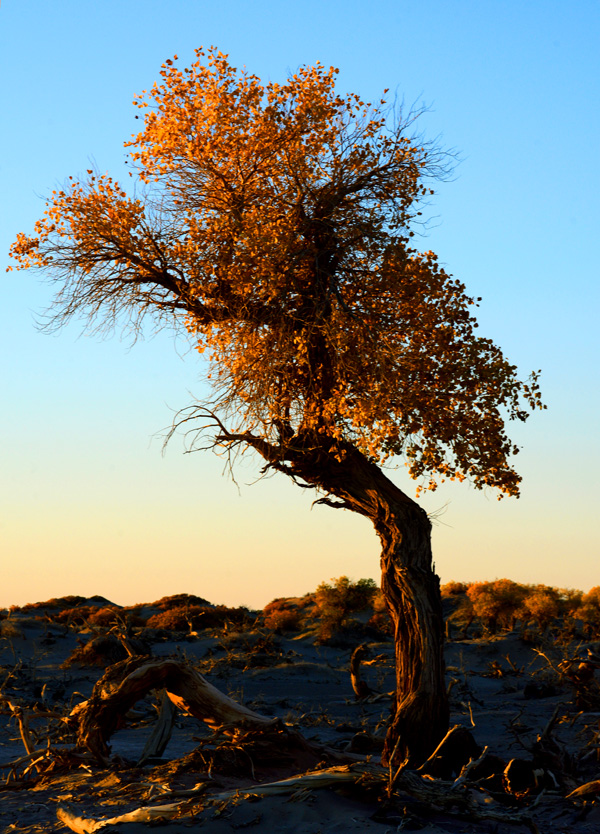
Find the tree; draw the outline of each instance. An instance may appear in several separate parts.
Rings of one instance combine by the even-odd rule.
[[[393,456],[401,456],[420,489],[434,488],[438,479],[468,479],[478,488],[491,487],[516,497],[520,479],[509,460],[517,450],[505,433],[505,419],[523,420],[541,404],[536,373],[524,383],[493,341],[477,336],[471,309],[478,301],[439,266],[433,252],[418,253],[410,244],[420,202],[431,193],[427,181],[445,172],[446,156],[410,135],[411,123],[382,100],[374,105],[335,92],[335,68],[303,67],[284,84],[268,83],[235,68],[217,50],[197,51],[197,62],[181,71],[171,59],[161,69],[162,82],[135,100],[144,115],[143,130],[127,144],[141,191],[133,197],[111,178],[93,173],[53,193],[32,236],[19,235],[11,250],[19,268],[39,267],[58,284],[49,328],[83,313],[91,329],[123,324],[137,332],[149,316],[155,325],[186,328],[200,353],[206,353],[211,400],[192,405],[181,419],[195,430],[192,445],[236,452],[252,450],[264,458],[264,471],[282,472],[300,485],[318,490],[320,503],[357,512],[371,520],[381,541],[382,586],[395,633],[397,696],[383,760],[419,762],[430,753],[447,728],[448,708],[444,685],[443,632],[439,584],[432,565],[430,522],[424,510],[386,475],[381,466]]]

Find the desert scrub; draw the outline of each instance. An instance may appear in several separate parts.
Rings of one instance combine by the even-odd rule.
[[[9,617],[0,621],[0,637],[9,640],[15,638],[22,638],[25,636],[21,628],[13,621]]]
[[[457,597],[466,593],[469,586],[468,583],[455,581],[451,581],[440,586],[441,599]]]
[[[269,630],[279,633],[298,630],[303,622],[310,614],[314,608],[314,595],[308,594],[301,598],[277,598],[266,605],[262,611],[264,627]]]
[[[583,633],[587,639],[598,639],[600,636],[600,586],[595,586],[587,593],[582,596],[581,602],[574,615],[583,622]]]
[[[39,611],[41,613],[45,610],[56,611],[60,611],[82,605],[87,600],[83,597],[74,595],[70,595],[58,598],[52,598],[43,602],[29,603],[22,606],[10,606],[11,613],[31,613]]]
[[[362,611],[370,607],[378,589],[373,579],[360,579],[354,584],[347,576],[343,576],[332,580],[333,584],[323,582],[317,588],[315,594],[315,604],[316,612],[320,619],[318,639],[321,643],[329,641],[335,633],[341,631],[349,625],[348,620],[350,614]]]
[[[110,634],[95,637],[85,644],[78,645],[61,665],[60,669],[67,669],[74,666],[81,667],[100,667],[104,668],[128,657],[128,652],[116,636]]]
[[[80,626],[84,625],[90,616],[98,610],[95,606],[83,605],[79,605],[74,607],[68,608],[61,610],[56,613],[49,614],[48,617],[52,622],[70,627],[73,626]]]
[[[243,670],[251,668],[262,668],[292,662],[288,657],[283,654],[281,644],[273,634],[266,635],[258,631],[225,634],[217,646],[225,651],[226,655],[221,659],[220,663],[226,665],[230,668],[239,668]],[[218,660],[215,665],[220,665]]]
[[[489,633],[495,634],[499,628],[506,629],[513,629],[521,613],[522,605],[527,593],[527,587],[507,579],[500,579],[492,582],[474,583],[467,588],[467,597],[472,603],[474,615]]]
[[[265,628],[278,634],[291,631],[297,631],[300,625],[301,618],[300,614],[297,610],[285,609],[273,610],[264,617],[264,626]]]
[[[184,605],[167,609],[150,617],[146,624],[148,628],[187,632],[202,630],[209,628],[222,628],[227,629],[232,626],[240,626],[250,620],[250,612],[246,607],[230,608],[224,605],[218,606]]]
[[[183,593],[166,596],[152,603],[149,607],[158,608],[165,611],[175,608],[179,608],[186,605],[190,606],[211,607],[211,603],[203,598],[197,596]]]
[[[94,609],[88,618],[89,624],[93,626],[110,628],[116,626],[120,626],[125,625],[135,627],[143,627],[145,624],[145,619],[140,616],[140,610],[141,606],[135,606],[123,608],[116,606],[107,606]]]

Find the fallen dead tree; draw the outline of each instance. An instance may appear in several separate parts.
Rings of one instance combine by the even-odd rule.
[[[112,665],[96,684],[91,697],[73,709],[70,716],[71,723],[77,727],[77,745],[91,753],[103,765],[108,764],[109,752],[108,741],[126,714],[136,703],[153,690],[165,690],[167,697],[178,709],[199,719],[212,728],[234,735],[242,731],[267,731],[282,727],[279,719],[266,718],[234,701],[212,685],[200,674],[188,664],[180,660],[168,659],[150,660],[137,656]]]
[[[89,752],[101,766],[109,765],[109,740],[134,704],[153,690],[164,690],[167,699],[178,709],[204,722],[219,735],[228,737],[236,747],[248,742],[266,759],[279,756],[283,751],[291,751],[299,766],[305,769],[321,761],[346,763],[364,757],[350,754],[342,754],[325,746],[310,742],[300,733],[284,724],[279,718],[268,718],[234,701],[211,684],[188,663],[174,659],[157,659],[149,661],[143,657],[133,657],[111,666],[96,684],[91,697],[71,710],[69,721],[76,730],[78,748]],[[173,714],[163,708],[156,728],[143,753],[140,762],[145,760],[163,747],[169,734]]]
[[[301,790],[306,791],[339,786],[350,783],[355,783],[365,772],[364,768],[355,770],[347,766],[308,773],[301,776],[253,786],[216,793],[208,797],[203,797],[205,785],[193,791],[189,791],[190,797],[178,802],[136,809],[113,818],[101,820],[86,819],[78,815],[76,811],[65,806],[60,806],[57,811],[57,818],[77,834],[92,834],[108,826],[133,822],[155,822],[159,820],[181,819],[197,811],[199,802],[212,805],[232,800],[254,799],[277,795],[289,795]]]

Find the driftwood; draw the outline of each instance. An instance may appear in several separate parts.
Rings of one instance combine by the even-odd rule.
[[[166,689],[161,692],[161,701],[158,719],[151,734],[137,763],[139,766],[152,757],[158,757],[162,755],[171,737],[177,708],[168,696]]]
[[[419,773],[444,779],[450,779],[454,774],[459,775],[471,761],[479,759],[482,753],[481,747],[476,743],[470,731],[460,725],[454,725],[447,733],[427,760],[418,769]]]
[[[372,694],[372,690],[361,678],[360,664],[363,659],[368,656],[369,650],[366,644],[361,644],[353,651],[350,661],[350,668],[351,684],[357,700],[365,698]]]
[[[600,796],[600,780],[594,780],[578,787],[569,793],[566,797],[568,799],[594,800]]]
[[[27,756],[34,760],[27,769],[35,768],[36,771],[39,772],[39,760],[44,757],[44,751],[36,749],[31,737],[28,724],[28,717],[21,707],[10,702],[6,701],[13,715],[18,722],[21,739],[25,748]]]
[[[356,699],[366,703],[374,703],[381,700],[393,699],[395,696],[395,692],[380,693],[373,690],[362,680],[361,673],[361,667],[377,664],[389,658],[384,654],[380,654],[368,660],[366,660],[370,653],[369,647],[365,644],[361,644],[353,651],[350,661],[350,671],[351,683]]]
[[[365,767],[353,766],[352,770],[346,766],[308,773],[301,776],[244,788],[230,790],[206,797],[202,796],[204,785],[198,790],[186,792],[197,794],[197,799],[193,800],[187,799],[181,802],[149,807],[141,808],[113,818],[102,820],[85,819],[69,808],[64,806],[58,807],[57,816],[59,820],[77,834],[93,834],[108,826],[133,822],[150,822],[184,817],[186,808],[197,809],[198,801],[208,804],[220,803],[236,798],[259,798],[268,796],[293,794],[300,790],[312,790],[337,786],[356,782],[365,772]]]
[[[192,791],[184,791],[188,798],[179,802],[141,808],[109,819],[97,820],[81,817],[71,808],[60,806],[57,811],[57,819],[77,834],[92,834],[113,825],[134,822],[155,822],[159,820],[180,819],[199,813],[200,807],[235,800],[251,800],[276,795],[285,795],[325,788],[341,787],[362,782],[369,776],[376,781],[385,782],[387,770],[371,763],[358,763],[309,773],[279,781],[266,783],[226,791],[206,796],[204,783]],[[511,813],[499,808],[495,809],[478,803],[478,794],[470,795],[461,777],[453,782],[433,779],[411,770],[405,770],[399,777],[397,788],[427,804],[442,808],[453,815],[465,816],[472,820],[489,820],[510,824],[525,824],[531,827],[531,819],[527,814]]]
[[[265,731],[281,727],[280,719],[266,718],[236,702],[210,684],[206,679],[185,662],[170,659],[149,661],[145,658],[135,657],[111,666],[95,686],[91,698],[74,708],[70,717],[77,726],[77,744],[91,752],[100,763],[107,764],[109,755],[108,740],[117,728],[119,721],[131,708],[134,704],[152,690],[165,690],[170,701],[178,708],[205,722],[212,728],[234,735],[240,731],[256,730]]]
[[[173,803],[168,805],[139,808],[113,818],[101,820],[96,820],[82,817],[74,810],[65,806],[60,806],[57,811],[57,819],[77,834],[91,834],[114,825],[137,822],[146,823],[172,819],[180,815],[183,803]]]

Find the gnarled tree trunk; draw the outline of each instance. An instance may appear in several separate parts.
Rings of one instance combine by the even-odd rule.
[[[354,497],[340,495],[347,506],[369,517],[381,541],[381,587],[394,628],[396,675],[395,709],[383,752],[383,763],[398,765],[406,759],[411,766],[420,765],[433,751],[448,729],[449,713],[444,676],[443,642],[444,632],[439,580],[434,571],[431,546],[431,524],[425,511],[390,481],[379,468],[354,450],[347,461],[352,467],[350,490]]]
[[[396,674],[395,709],[383,752],[383,763],[397,766],[405,761],[413,767],[419,766],[428,758],[448,730],[449,716],[448,700],[445,687],[443,650],[444,630],[439,582],[433,566],[431,544],[431,524],[425,511],[393,483],[378,466],[351,444],[325,438],[314,432],[298,433],[281,447],[274,446],[248,433],[237,435],[224,432],[217,440],[228,442],[247,442],[268,461],[268,466],[324,491],[326,495],[318,503],[351,510],[369,518],[373,524],[382,544],[381,566],[382,574],[381,587],[394,627]]]
[[[430,522],[423,510],[412,502],[397,507],[384,523],[374,522],[382,543],[381,565],[382,571],[381,587],[394,628],[396,675],[395,711],[386,739],[382,761],[398,765],[406,756],[412,766],[420,765],[431,753],[448,729],[449,713],[444,676],[443,645],[444,633],[439,580],[433,569],[430,536]]]

